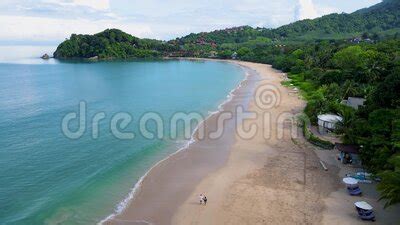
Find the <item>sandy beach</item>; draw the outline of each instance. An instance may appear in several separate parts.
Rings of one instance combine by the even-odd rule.
[[[227,163],[223,168],[210,175],[200,183],[173,217],[172,224],[288,224],[320,224],[324,207],[323,198],[337,187],[336,178],[336,170],[325,171],[321,169],[318,158],[301,137],[301,133],[296,128],[296,124],[281,119],[282,115],[288,119],[302,111],[305,103],[289,89],[280,84],[284,75],[267,65],[240,62],[240,64],[253,68],[261,76],[257,86],[271,84],[278,89],[280,100],[273,108],[267,109],[271,116],[271,122],[266,125],[261,119],[266,110],[259,107],[255,101],[250,102],[250,111],[257,113],[259,119],[246,121],[244,125],[255,124],[260,128],[260,132],[249,140],[244,139],[237,135]],[[209,204],[205,207],[200,207],[194,204],[196,193],[205,192],[209,198]],[[270,130],[270,138],[266,139],[263,134],[265,128]],[[295,138],[291,133],[294,129],[299,135]]]
[[[329,171],[323,170],[319,162],[321,158],[314,152],[315,148],[305,141],[293,118],[304,109],[305,103],[292,89],[280,85],[286,75],[268,65],[246,62],[230,61],[246,68],[247,78],[233,93],[233,99],[221,107],[223,112],[231,112],[234,117],[243,117],[240,126],[233,120],[228,120],[223,124],[224,130],[222,137],[215,139],[206,136],[217,129],[220,113],[215,114],[206,120],[204,124],[206,138],[194,142],[188,148],[173,155],[153,168],[144,179],[133,200],[123,212],[104,224],[157,224],[162,225],[233,224],[333,224],[331,220],[333,211],[340,218],[345,215],[357,222],[356,212],[346,210],[352,209],[352,202],[343,202],[347,207],[337,207],[341,200],[346,199],[345,195],[332,197],[340,187],[339,167],[328,161]],[[238,126],[244,127],[247,132],[253,126],[257,127],[257,132],[249,136],[237,131]],[[208,198],[207,206],[199,205],[197,196],[203,192]],[[242,107],[247,111],[254,113],[252,117],[237,114],[237,107]],[[266,88],[266,95],[258,95],[258,91]],[[336,221],[349,221],[348,218]],[[336,200],[336,204],[329,203]]]

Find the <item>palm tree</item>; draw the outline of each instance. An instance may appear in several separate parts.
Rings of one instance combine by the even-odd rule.
[[[385,208],[391,205],[398,203],[400,203],[400,154],[391,157],[388,161],[388,162],[394,166],[394,170],[387,170],[380,173],[379,174],[382,180],[381,181],[378,185],[377,187],[381,194],[380,200],[384,199],[387,200],[385,204]]]
[[[345,143],[355,143],[356,141],[356,137],[354,131],[353,133],[353,128],[356,118],[355,114],[355,110],[349,107],[343,105],[340,107],[339,114],[343,119],[342,121],[338,123],[338,127],[337,132],[340,133],[344,134],[342,138]]]

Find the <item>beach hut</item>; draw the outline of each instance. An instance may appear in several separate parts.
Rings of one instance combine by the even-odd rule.
[[[355,145],[338,143],[335,143],[334,149],[338,150],[340,152],[338,160],[339,160],[344,164],[361,164],[361,161],[359,157],[359,150],[360,150],[359,146]]]
[[[318,129],[320,134],[326,134],[335,130],[337,126],[337,123],[343,121],[343,118],[337,115],[333,114],[321,114],[323,115],[318,115]]]
[[[234,52],[231,56],[232,59],[235,60],[239,57],[238,56],[237,52]]]
[[[354,97],[350,97],[346,100],[343,100],[342,103],[343,104],[353,108],[357,110],[360,106],[363,106],[365,101],[367,100],[363,98]]]
[[[218,54],[216,51],[210,51],[209,56],[207,57],[212,58],[216,58]]]

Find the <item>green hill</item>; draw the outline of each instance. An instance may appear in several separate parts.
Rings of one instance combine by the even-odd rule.
[[[343,13],[341,14],[332,14],[311,20],[309,19],[295,22],[275,29],[257,28],[252,28],[248,26],[232,28],[210,32],[206,32],[195,34],[191,34],[175,40],[171,41],[171,43],[182,45],[188,44],[203,45],[219,45],[229,43],[242,43],[262,37],[283,42],[304,41],[326,39],[345,39],[361,35],[368,32],[371,36],[376,35],[378,36],[400,32],[400,0],[386,0],[381,3],[375,5],[369,8],[362,9],[350,14]]]
[[[387,0],[368,8],[362,9],[350,14],[331,14],[312,20],[304,20],[280,27],[271,31],[271,35],[278,38],[280,37],[298,39],[311,39],[309,38],[319,39],[325,37],[334,39],[346,37],[350,37],[364,33],[380,33],[394,29],[400,30],[400,0]]]
[[[117,29],[108,29],[104,31],[93,35],[80,35],[72,34],[70,38],[66,40],[59,45],[54,53],[54,58],[89,58],[112,59],[117,58],[121,59],[132,58],[140,58],[157,57],[161,55],[163,51],[168,51],[171,46],[158,40],[144,39],[140,39]]]

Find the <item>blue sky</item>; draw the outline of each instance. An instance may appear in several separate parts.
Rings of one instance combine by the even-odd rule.
[[[55,44],[69,37],[71,33],[81,33],[92,34],[108,28],[118,28],[137,36],[167,40],[193,32],[207,31],[235,26],[245,25],[265,27],[277,27],[301,19],[312,18],[331,13],[351,12],[381,2],[381,0],[259,0],[243,0],[239,1],[227,0],[204,0],[200,1],[180,0],[150,0],[144,1],[130,0],[0,0],[0,44]]]

